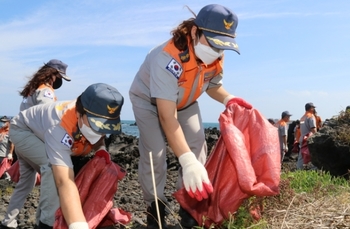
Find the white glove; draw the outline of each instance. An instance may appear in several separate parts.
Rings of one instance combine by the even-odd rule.
[[[7,156],[8,161],[9,160],[12,160],[13,158],[13,154],[11,153],[10,152]]]
[[[230,94],[231,95],[226,96],[224,99],[223,103],[226,107],[228,101],[232,99],[233,98],[235,98],[235,96]]]
[[[75,223],[71,223],[69,226],[69,229],[89,229],[88,223],[86,222],[73,222]]]
[[[193,152],[186,152],[179,157],[179,162],[183,169],[183,182],[186,190],[191,197],[196,198],[199,202],[203,199],[207,199],[209,194],[213,192],[213,188],[211,183],[209,180],[207,172],[204,166],[198,161]]]

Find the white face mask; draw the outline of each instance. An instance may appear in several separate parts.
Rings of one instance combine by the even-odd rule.
[[[224,50],[215,50],[209,46],[203,44],[198,40],[197,44],[195,45],[194,46],[194,50],[196,55],[204,64],[209,65],[211,64],[222,55],[223,51]]]
[[[102,136],[102,134],[99,134],[95,132],[90,128],[88,127],[82,122],[82,128],[81,126],[80,130],[83,135],[91,144],[95,144]],[[82,119],[81,121],[83,121]]]

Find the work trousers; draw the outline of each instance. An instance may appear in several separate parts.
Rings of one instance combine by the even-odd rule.
[[[144,200],[149,207],[155,199],[152,178],[149,152],[151,152],[154,169],[155,182],[156,186],[157,197],[166,203],[167,203],[166,199],[164,195],[164,190],[166,182],[167,171],[166,154],[167,150],[164,133],[160,124],[157,112],[156,107],[150,104],[150,107],[146,109],[138,107],[133,105],[134,116],[139,130],[139,148],[140,156],[138,172],[139,181],[143,192]],[[196,102],[185,109],[178,111],[177,116],[178,121],[183,131],[186,140],[191,150],[202,164],[206,163],[207,151],[207,147],[205,139],[205,135],[199,108],[198,103]],[[176,188],[179,189],[183,187],[182,176],[182,171],[180,167]]]
[[[59,199],[51,167],[49,163],[45,148],[45,143],[41,140],[30,130],[23,130],[15,126],[11,126],[10,133],[10,138],[16,148],[16,153],[18,157],[20,169],[20,178],[11,197],[4,220],[3,219],[2,224],[8,227],[17,227],[17,222],[16,218],[24,204],[26,198],[35,185],[37,172],[41,174],[40,196],[39,203],[36,214],[37,218],[37,225],[39,220],[43,223],[53,227],[55,219],[54,215],[59,206]]]

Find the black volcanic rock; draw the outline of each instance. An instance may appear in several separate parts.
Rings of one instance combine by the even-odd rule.
[[[332,119],[327,122],[326,126],[322,127],[320,131],[311,136],[308,140],[308,147],[310,152],[311,158],[311,162],[320,169],[328,172],[332,175],[337,176],[343,176],[349,179],[350,161],[350,112],[348,113],[343,113],[336,119]]]

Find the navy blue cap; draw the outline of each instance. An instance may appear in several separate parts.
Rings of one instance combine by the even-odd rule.
[[[71,81],[70,76],[69,78],[66,74],[66,70],[68,66],[68,65],[59,60],[55,59],[50,60],[48,63],[45,64],[45,65],[53,68],[57,70],[64,80],[65,79],[67,81]]]
[[[288,111],[283,111],[281,115],[282,119],[283,118],[286,116],[292,116],[292,114]]]
[[[235,40],[236,34],[236,30],[238,23],[238,19],[237,15],[230,10],[223,6],[216,4],[211,4],[202,8],[199,12],[194,21],[198,28],[202,30],[208,42],[214,47],[221,50],[233,50],[240,54],[238,46]]]
[[[117,134],[121,133],[120,115],[124,100],[123,96],[119,92],[117,89],[109,85],[102,83],[97,83],[89,86],[81,95],[81,101],[87,116],[90,125],[93,130],[100,133],[107,134]]]
[[[305,104],[305,109],[306,111],[313,107],[314,108],[316,108],[313,103],[310,102]]]

